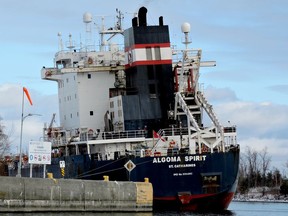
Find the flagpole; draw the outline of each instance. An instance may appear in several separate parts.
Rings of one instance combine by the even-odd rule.
[[[22,89],[22,106],[21,121],[20,139],[19,150],[19,159],[18,168],[17,177],[21,177],[22,160],[22,139],[23,127],[23,123],[24,107],[24,89]]]

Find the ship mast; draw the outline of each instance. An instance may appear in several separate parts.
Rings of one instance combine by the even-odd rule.
[[[180,80],[179,85],[178,92],[184,91],[184,72],[185,66],[184,64],[188,57],[187,54],[188,48],[188,44],[192,43],[189,40],[190,24],[188,23],[183,23],[181,27],[182,32],[185,34],[185,41],[182,43],[185,44],[185,50],[183,50],[182,63],[182,67],[180,75]]]
[[[104,21],[104,17],[102,17],[102,25],[101,29],[99,33],[101,37],[100,47],[100,51],[104,51],[104,46],[105,48],[106,42],[107,42],[113,38],[114,36],[118,34],[122,34],[123,36],[124,29],[123,31],[122,25],[122,21],[124,17],[122,12],[120,10],[116,9],[116,13],[117,13],[116,17],[117,21],[114,27],[111,27],[107,29],[105,27]],[[111,35],[107,40],[107,41],[104,38],[105,35],[109,35],[107,34]]]

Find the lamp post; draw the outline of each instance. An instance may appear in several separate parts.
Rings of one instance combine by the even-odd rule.
[[[28,115],[24,116],[23,117],[23,113],[22,111],[21,122],[20,138],[19,151],[19,159],[18,168],[17,177],[21,177],[21,173],[22,161],[22,143],[23,127],[23,123],[26,118],[30,116],[35,116],[33,115],[42,116],[39,114],[33,114],[29,113]]]

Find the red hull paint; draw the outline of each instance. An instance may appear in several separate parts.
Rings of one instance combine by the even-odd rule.
[[[154,203],[153,208],[156,210],[169,210],[174,209],[172,210],[191,211],[215,211],[219,211],[226,210],[231,202],[233,198],[234,194],[234,192],[228,192],[224,193],[216,194],[211,194],[191,195],[189,196],[185,195],[185,197],[170,197],[160,198],[154,197]]]

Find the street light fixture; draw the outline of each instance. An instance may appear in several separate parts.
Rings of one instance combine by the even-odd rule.
[[[22,112],[21,123],[20,139],[19,150],[19,159],[18,168],[17,177],[21,177],[21,173],[22,161],[22,143],[23,127],[23,123],[26,118],[32,116],[42,116],[39,114],[34,114],[30,113],[27,115],[23,117],[23,113]]]

